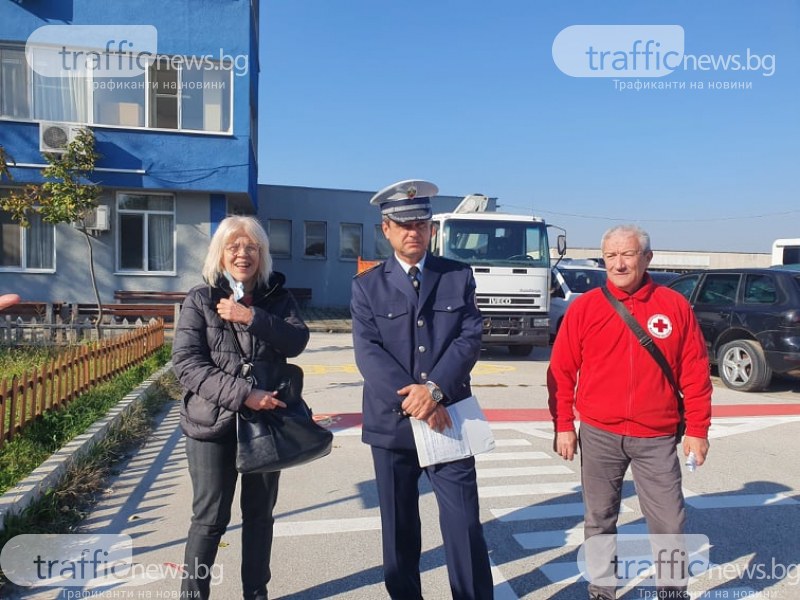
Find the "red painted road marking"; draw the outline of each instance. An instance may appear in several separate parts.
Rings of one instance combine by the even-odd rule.
[[[800,415],[800,404],[737,404],[733,405],[720,405],[712,406],[712,417],[738,417],[783,416]],[[484,413],[490,422],[550,422],[551,418],[548,409],[539,408],[537,409],[485,409]],[[338,414],[316,414],[315,418],[320,424],[338,429],[362,426],[362,413],[340,413]]]
[[[736,404],[734,405],[724,405],[712,406],[712,417],[731,417],[754,416],[781,416],[800,415],[800,404]]]

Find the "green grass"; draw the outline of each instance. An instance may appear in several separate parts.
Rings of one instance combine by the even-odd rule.
[[[0,346],[0,377],[9,379],[14,376],[20,376],[25,371],[31,372],[34,367],[39,367],[58,357],[65,350],[63,346],[58,347],[52,346]]]
[[[4,492],[26,477],[52,454],[86,429],[105,414],[127,394],[169,360],[171,348],[166,344],[140,364],[132,367],[109,382],[97,385],[61,410],[48,411],[39,419],[26,427],[0,450],[0,494]]]

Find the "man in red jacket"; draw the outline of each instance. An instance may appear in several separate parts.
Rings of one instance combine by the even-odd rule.
[[[566,460],[572,460],[580,443],[582,484],[585,514],[585,533],[589,575],[589,599],[603,600],[616,598],[615,578],[618,574],[614,541],[625,473],[630,464],[639,500],[652,539],[674,539],[677,555],[681,555],[685,516],[680,459],[675,449],[677,428],[680,420],[677,397],[662,370],[613,306],[600,287],[579,296],[567,311],[553,347],[548,375],[549,405],[555,428],[554,451]],[[691,307],[682,295],[668,288],[654,284],[646,272],[652,258],[649,234],[634,225],[621,225],[606,231],[600,243],[608,277],[607,287],[651,337],[664,356],[684,397],[686,432],[681,448],[686,458],[692,452],[698,466],[704,463],[710,445],[707,438],[711,412],[711,386],[706,346]],[[686,598],[686,571],[682,567],[677,578],[674,568],[658,577],[659,598]],[[576,409],[582,421],[578,438],[574,425]]]

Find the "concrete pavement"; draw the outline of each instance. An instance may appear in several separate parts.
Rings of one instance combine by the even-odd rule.
[[[270,597],[303,600],[330,598],[371,600],[386,597],[382,582],[378,512],[369,451],[360,441],[361,378],[354,364],[349,334],[313,333],[309,348],[295,361],[305,369],[305,399],[336,433],[333,454],[312,464],[283,472],[276,515],[276,536],[273,553]],[[545,372],[550,349],[536,349],[530,358],[517,358],[500,349],[484,352],[473,373],[475,391],[492,423],[499,448],[477,461],[482,507],[494,570],[496,598],[505,600],[558,598],[564,600],[585,597],[584,589],[573,581],[574,558],[564,558],[564,548],[571,548],[580,536],[581,509],[578,464],[556,460],[550,451],[551,427],[546,412]],[[180,565],[190,516],[191,493],[176,405],[163,415],[152,439],[121,470],[83,526],[86,532],[129,535],[133,540],[136,579],[113,589],[82,590],[83,594],[112,598],[178,598]],[[770,411],[796,416],[800,401],[800,384],[788,381],[766,394],[741,394],[716,385],[714,398],[715,410],[739,412],[719,419],[712,429],[721,447],[750,448],[747,444],[764,444],[760,431],[767,426],[779,448],[791,444],[800,430],[797,416],[752,417]],[[754,449],[740,465],[722,457],[687,477],[690,498],[747,488],[749,478],[761,484],[748,501],[778,502],[774,510],[795,511],[800,481],[774,463],[754,476],[759,457]],[[422,565],[425,598],[444,599],[449,597],[435,501],[426,482],[420,483],[424,531]],[[240,517],[237,509],[221,545],[218,562],[219,585],[213,587],[212,598],[228,600],[241,597],[238,574]],[[16,594],[20,598],[75,598],[74,590],[28,590]],[[624,520],[634,524],[642,518],[631,487],[626,494]],[[633,589],[626,598],[639,598]]]

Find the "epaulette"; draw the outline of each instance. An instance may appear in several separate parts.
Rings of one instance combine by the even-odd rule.
[[[384,264],[384,261],[379,261],[374,264],[359,272],[353,277],[356,278],[360,277]]]

